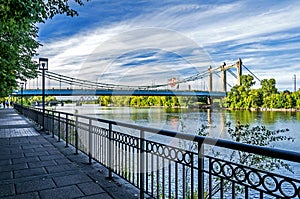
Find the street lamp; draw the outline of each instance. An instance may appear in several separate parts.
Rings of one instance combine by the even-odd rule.
[[[43,131],[44,129],[44,125],[45,109],[45,70],[48,70],[48,58],[39,58],[39,69],[42,70],[42,108],[43,114],[42,121]]]
[[[23,108],[23,90],[24,86],[23,88],[24,84],[23,81],[21,84],[20,82],[21,90],[21,105]]]

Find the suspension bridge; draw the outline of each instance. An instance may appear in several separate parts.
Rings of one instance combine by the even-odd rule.
[[[207,71],[202,72],[192,75],[181,80],[174,78],[169,80],[169,82],[162,84],[156,84],[144,86],[132,86],[117,84],[113,84],[97,82],[70,77],[49,71],[46,71],[45,76],[49,81],[55,81],[59,87],[54,88],[49,85],[45,90],[45,96],[101,96],[105,95],[112,96],[110,95],[121,96],[197,96],[211,98],[221,98],[226,96],[227,90],[227,86],[232,87],[227,81],[227,70],[236,80],[236,84],[240,85],[241,82],[242,68],[244,68],[250,72],[255,78],[259,80],[247,67],[242,64],[242,60],[240,58],[236,63],[229,65],[223,64],[216,68],[208,67]],[[204,79],[207,78],[207,89],[191,89],[190,87],[187,89],[179,89],[179,85],[195,81],[200,79]],[[36,88],[26,88],[26,84],[24,89],[19,90],[12,94],[18,96],[38,96],[42,95],[42,89]],[[217,75],[219,81],[221,78],[221,90],[214,90],[213,84],[217,82],[213,79],[213,74]],[[236,68],[236,74],[231,70],[232,68]],[[62,87],[62,83],[68,86]]]

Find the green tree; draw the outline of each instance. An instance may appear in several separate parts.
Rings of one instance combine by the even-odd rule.
[[[249,75],[242,75],[241,78],[241,86],[245,87],[245,90],[250,90],[250,89],[255,83],[253,76]]]
[[[253,89],[249,91],[248,95],[245,100],[245,104],[246,106],[244,107],[249,108],[259,108],[262,104],[262,99],[261,94],[258,90],[254,89]]]
[[[268,105],[267,104],[271,102],[269,96],[270,96],[277,93],[276,83],[275,79],[271,78],[272,79],[263,79],[261,82],[261,87],[260,91],[262,95],[263,101],[264,108],[265,107],[271,108],[276,108],[274,107],[273,107],[273,103],[272,103],[271,107]],[[276,104],[275,106],[277,106]],[[269,101],[266,101],[267,100]]]
[[[275,79],[271,78],[272,79],[265,79],[261,81],[261,88],[257,90],[258,89],[250,89],[254,84],[253,77],[249,75],[241,75],[241,86],[235,86],[229,91],[227,96],[224,100],[224,107],[235,109],[246,108],[244,109],[264,107],[265,108],[284,108],[288,109],[293,108],[300,108],[300,91],[292,93],[289,91],[278,92]]]
[[[37,41],[39,28],[38,30],[37,24],[43,22],[49,18],[53,18],[57,14],[65,14],[69,16],[74,16],[79,14],[69,6],[69,0],[25,0],[0,0],[0,60],[0,96],[4,97],[11,93],[18,85],[18,80],[23,81],[26,79],[34,78],[37,74],[37,65],[36,61],[32,60],[33,56],[37,55],[37,49],[41,44]],[[74,2],[80,5],[84,5],[82,0],[74,0]]]
[[[249,108],[253,105],[252,104],[256,106],[256,105],[260,104],[259,94],[255,91],[251,91],[251,87],[256,83],[252,80],[255,79],[250,75],[242,75],[241,78],[241,85],[237,86],[234,86],[228,94],[224,101],[224,107],[232,108],[234,109],[245,108]],[[254,102],[251,100],[255,100]]]
[[[276,94],[277,92],[276,84],[276,80],[273,78],[269,79],[265,79],[261,80],[261,92],[263,93],[263,97],[264,97],[268,96],[272,94]]]

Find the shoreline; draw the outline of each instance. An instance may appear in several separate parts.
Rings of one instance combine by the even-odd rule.
[[[300,110],[300,109],[294,108],[288,108],[290,109],[282,108],[263,108],[259,107],[261,108],[222,108],[225,110],[244,110],[255,111],[268,112],[266,111],[275,112],[299,112]]]
[[[262,111],[285,112],[300,112],[300,109],[294,108],[288,108],[290,109],[282,108],[261,108],[263,107],[255,108],[226,108],[214,105],[208,105],[203,104],[199,105],[181,106],[170,106],[172,107],[164,106],[123,106],[123,107],[142,108],[165,108],[184,109],[194,109],[205,110],[210,109],[214,110],[214,109],[233,110],[239,110],[258,111]],[[116,106],[101,106],[104,107],[118,107]]]

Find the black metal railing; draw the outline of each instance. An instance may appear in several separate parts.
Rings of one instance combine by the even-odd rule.
[[[250,145],[224,140],[186,134],[136,125],[56,111],[46,110],[44,129],[49,132],[59,140],[64,139],[66,146],[71,145],[75,147],[76,153],[80,150],[89,156],[89,164],[93,159],[108,168],[108,177],[112,178],[113,173],[122,177],[132,184],[140,189],[140,198],[144,198],[144,193],[154,198],[276,198],[300,198],[300,176],[299,172],[300,160],[300,153],[264,147]],[[38,124],[42,125],[42,110],[14,105],[17,110]],[[289,164],[298,170],[293,173],[285,172],[282,167],[277,171],[268,171],[268,164],[274,164],[274,160],[278,159]],[[251,157],[255,157],[257,161],[266,161],[266,167],[260,167],[253,164],[242,163],[241,158]]]

